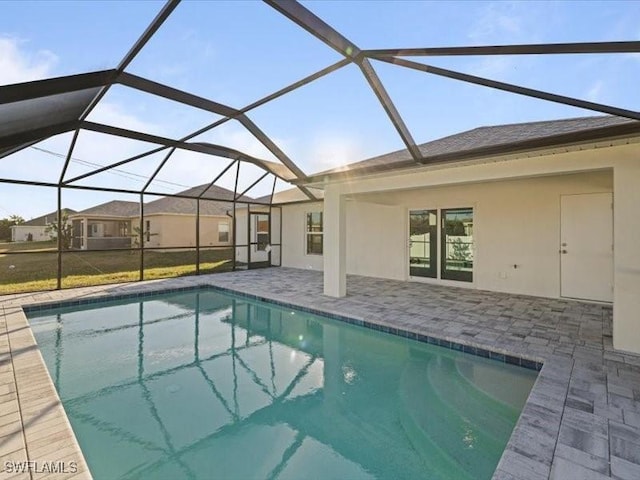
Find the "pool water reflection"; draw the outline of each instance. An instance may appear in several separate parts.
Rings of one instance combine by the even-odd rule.
[[[461,353],[221,292],[200,290],[29,313],[32,328],[94,478],[212,479],[377,478],[490,479],[536,377],[536,372]]]

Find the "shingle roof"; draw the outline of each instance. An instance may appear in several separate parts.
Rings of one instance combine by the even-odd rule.
[[[85,216],[89,215],[104,216],[127,217],[135,216],[139,214],[139,203],[127,201],[114,200],[77,212],[77,215],[81,215]]]
[[[39,217],[34,218],[19,225],[20,226],[46,226],[56,221],[57,217],[57,211],[52,212]],[[63,216],[65,212],[70,215],[76,213],[75,210],[65,208],[63,211]]]
[[[233,192],[222,187],[215,186],[210,187],[202,197],[202,201],[211,198],[218,200],[227,200],[227,202],[211,200],[200,202],[200,215],[226,215],[228,211],[232,208],[231,203],[234,196]],[[196,200],[192,199],[176,197],[163,197],[156,200],[145,204],[145,213],[163,213],[196,214]],[[207,188],[207,184],[190,188],[179,193],[181,195],[198,196]],[[252,201],[253,199],[243,195],[239,200],[246,201]]]
[[[173,197],[166,196],[144,204],[144,214],[160,214],[164,213],[185,214],[196,214],[196,200],[191,198]],[[234,195],[232,191],[214,185],[206,191],[201,200],[213,198],[217,200],[200,201],[200,215],[226,215],[231,208],[231,203]],[[139,202],[113,200],[76,213],[80,215],[87,216],[87,215],[121,217],[134,217],[139,215]],[[178,195],[198,196],[207,188],[208,183],[179,192]],[[237,200],[252,201],[253,199],[247,196],[243,196]]]
[[[418,146],[422,156],[426,158],[446,155],[451,156],[484,148],[513,145],[528,141],[551,138],[556,136],[634,123],[640,126],[640,122],[630,119],[613,116],[592,116],[566,119],[512,124],[480,127],[431,141]],[[391,168],[414,161],[408,151],[404,149],[353,163],[334,169],[318,173],[312,176],[324,175],[361,169],[385,166]]]

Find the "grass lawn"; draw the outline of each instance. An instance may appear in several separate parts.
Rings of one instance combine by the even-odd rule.
[[[0,243],[0,294],[54,289],[56,285],[57,263],[56,242]],[[63,288],[133,281],[139,279],[140,256],[138,252],[122,251],[115,250],[107,252],[75,251],[63,253],[62,284]],[[152,279],[174,277],[196,274],[196,252],[192,250],[180,250],[165,252],[148,250],[144,254],[144,279]],[[203,249],[200,252],[200,270],[202,274],[231,270],[232,248],[211,250]],[[30,252],[13,255],[5,254],[12,251]]]

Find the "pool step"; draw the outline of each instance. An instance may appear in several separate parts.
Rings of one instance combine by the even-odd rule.
[[[409,363],[400,380],[400,400],[403,405],[401,423],[408,437],[429,468],[435,470],[433,477],[469,479],[490,478],[495,468],[495,452],[500,452],[504,449],[517,418],[517,412],[478,389],[459,372],[454,359],[440,357],[431,361],[425,371],[424,364]],[[416,382],[415,378],[424,378],[423,382]]]

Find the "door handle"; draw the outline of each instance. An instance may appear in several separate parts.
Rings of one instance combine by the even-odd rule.
[[[568,253],[566,249],[561,249],[563,250],[560,250],[561,255],[562,254],[566,254]]]

